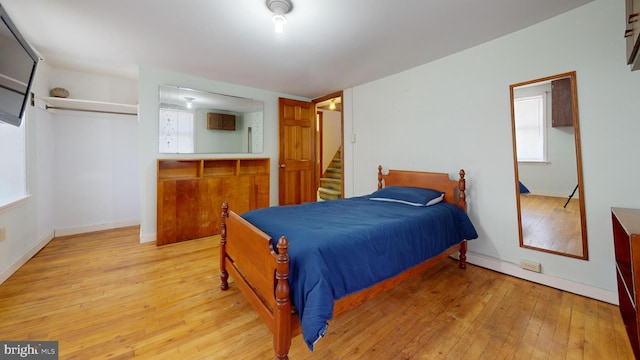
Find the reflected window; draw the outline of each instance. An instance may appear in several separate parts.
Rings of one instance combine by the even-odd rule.
[[[546,138],[545,113],[545,104],[543,95],[532,96],[514,99],[515,126],[517,147],[517,158],[518,162],[545,162],[547,158],[546,153]]]
[[[159,137],[160,153],[193,153],[195,148],[194,133],[194,113],[189,111],[185,111],[173,109],[160,108],[160,122]]]

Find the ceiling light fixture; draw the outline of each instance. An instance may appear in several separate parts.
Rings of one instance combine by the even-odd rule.
[[[194,99],[193,97],[185,97],[185,99],[187,102],[187,108],[191,109],[192,105],[192,103]]]
[[[284,29],[284,25],[286,22],[286,18],[284,15],[288,13],[292,10],[293,6],[292,2],[289,0],[267,0],[266,4],[269,9],[273,14],[272,19],[275,25],[275,33],[283,33]]]
[[[333,99],[332,99],[329,105],[329,109],[331,110],[335,110],[336,108],[335,100]]]

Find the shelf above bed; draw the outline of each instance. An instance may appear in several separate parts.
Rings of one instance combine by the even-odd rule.
[[[42,99],[46,104],[46,110],[59,110],[82,111],[104,113],[130,115],[137,115],[139,106],[135,105],[87,100],[52,97],[43,97]]]

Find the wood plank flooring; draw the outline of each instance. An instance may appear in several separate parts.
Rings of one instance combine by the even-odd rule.
[[[576,198],[567,203],[567,198],[532,195],[525,195],[520,197],[523,235],[523,240],[525,245],[577,256],[583,256],[579,202]]]
[[[61,359],[273,359],[271,335],[232,281],[227,292],[219,290],[218,236],[157,247],[153,244],[138,244],[138,227],[133,227],[53,239],[45,248],[0,286],[0,340],[58,340]],[[327,335],[317,343],[315,352],[309,352],[300,337],[293,338],[290,359],[634,359],[618,307],[514,278],[471,265],[465,270],[458,269],[455,262],[447,259],[413,279],[331,321]]]

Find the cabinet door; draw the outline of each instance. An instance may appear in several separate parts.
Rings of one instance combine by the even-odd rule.
[[[191,200],[197,196],[199,179],[185,179],[183,180],[170,180],[159,182],[158,187],[159,195],[158,199],[157,234],[157,244],[161,245],[173,243],[198,237],[198,232],[194,221],[189,221],[195,216],[197,216],[198,207],[196,202]]]
[[[240,215],[249,210],[251,210],[252,180],[252,176],[232,176],[223,178],[222,185],[222,192],[225,198],[223,201],[228,201],[229,209]]]
[[[223,198],[221,189],[222,179],[213,177],[200,180],[206,185],[201,188],[199,203],[201,203],[199,224],[201,233],[199,237],[211,236],[221,233],[221,209]]]
[[[254,175],[246,175],[234,177],[228,177],[223,180],[223,193],[226,197],[225,201],[229,202],[229,208],[238,214],[241,214],[247,211],[259,208],[269,207],[269,175],[265,174],[256,174]]]
[[[625,30],[626,46],[627,54],[626,52],[627,63],[634,65],[634,63],[637,58],[638,49],[640,45],[639,37],[640,33],[640,0],[626,0],[626,17]]]
[[[224,114],[222,117],[222,129],[224,130],[228,130],[235,131],[236,127],[236,119],[235,115],[228,115]]]
[[[184,179],[162,181],[158,183],[157,244],[161,245],[209,236],[219,232],[219,221],[220,203],[214,208],[214,199],[219,199],[220,179]]]
[[[211,113],[207,113],[207,128],[211,130],[229,130],[234,131],[236,127],[235,125],[236,121],[235,115],[227,114]]]
[[[176,195],[176,181],[166,180],[157,182],[157,220],[156,241],[157,245],[162,245],[174,242],[176,229],[176,205],[175,199]]]
[[[635,58],[634,63],[631,64],[631,71],[640,70],[640,48]]]
[[[252,209],[263,208],[268,207],[270,204],[269,200],[270,184],[270,178],[268,174],[260,174],[254,176],[254,181],[253,185],[254,193],[254,197],[252,200],[251,205]]]
[[[565,78],[556,80],[551,82],[552,92],[552,127],[572,126],[574,125],[573,118],[573,108],[571,92],[571,83],[570,78]]]

